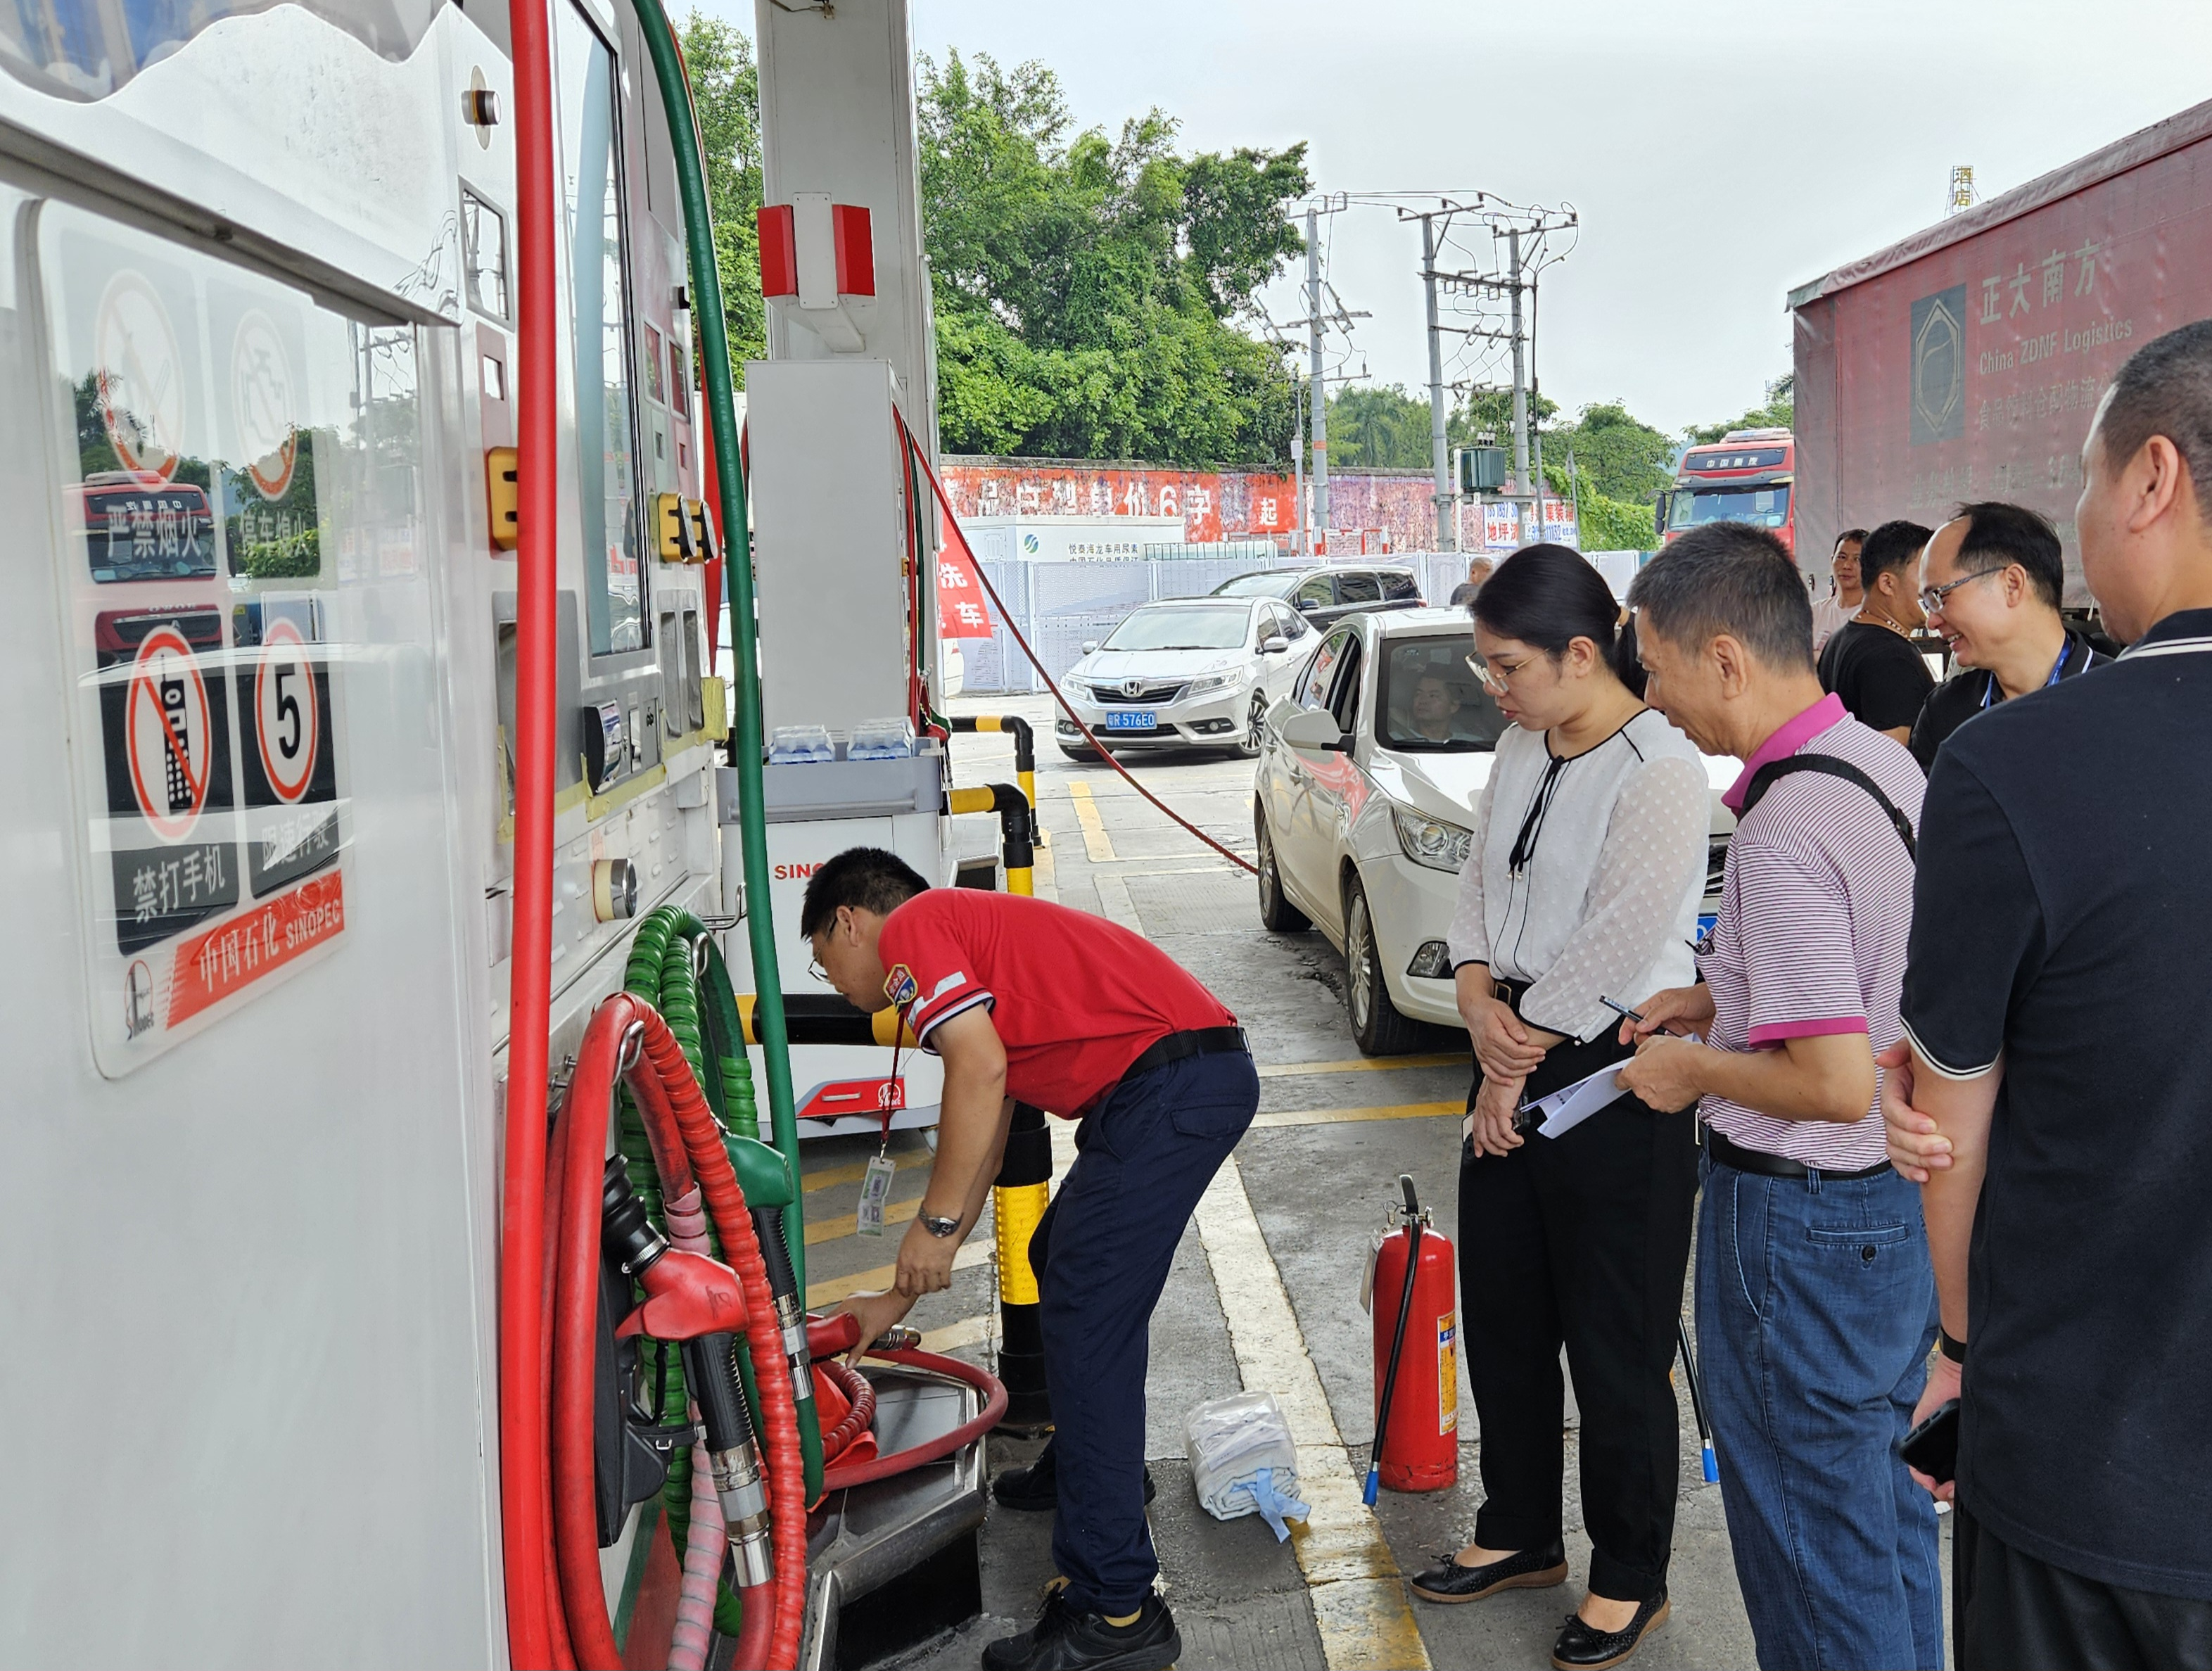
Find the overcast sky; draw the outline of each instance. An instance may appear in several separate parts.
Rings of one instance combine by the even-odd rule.
[[[1079,124],[1109,129],[1155,105],[1180,120],[1185,150],[1309,143],[1309,168],[1321,191],[1486,191],[1519,202],[1573,203],[1583,220],[1579,247],[1542,280],[1538,368],[1544,392],[1567,408],[1615,397],[1662,428],[1735,415],[1790,364],[1785,291],[1940,218],[1948,167],[1972,164],[1982,195],[1992,196],[2212,94],[2212,4],[2204,0],[1559,0],[1514,7],[1453,0],[1121,0],[1111,7],[1048,0],[912,0],[916,49],[1044,61],[1060,74]],[[1372,313],[1355,324],[1349,368],[1422,393],[1427,382],[1417,230],[1371,207],[1340,216],[1328,234],[1332,280],[1346,308]],[[1276,320],[1302,318],[1302,297],[1279,283],[1266,297]],[[750,28],[749,0],[704,0]]]

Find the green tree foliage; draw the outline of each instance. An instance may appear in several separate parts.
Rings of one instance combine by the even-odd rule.
[[[1738,416],[1718,423],[1690,426],[1683,431],[1684,437],[1691,445],[1717,443],[1731,430],[1758,428],[1794,428],[1794,373],[1786,374],[1768,386],[1766,403],[1752,408]]]
[[[694,11],[682,30],[682,45],[701,133],[733,380],[742,388],[744,362],[766,355],[765,313],[759,275],[757,212],[762,204],[762,149],[758,120],[758,78],[751,42],[742,32],[723,20]]]
[[[1667,434],[1634,418],[1619,401],[1584,405],[1573,425],[1548,431],[1545,439],[1547,469],[1556,460],[1564,467],[1570,453],[1584,495],[1593,491],[1613,500],[1649,505],[1653,497],[1672,482],[1675,445]]]
[[[1175,150],[1176,123],[1157,109],[1124,124],[1118,137],[1073,126],[1057,76],[1035,62],[1006,70],[984,54],[969,63],[953,52],[941,67],[922,57],[919,105],[923,224],[938,315],[939,434],[950,450],[1037,456],[1133,458],[1190,465],[1285,461],[1291,428],[1291,386],[1275,351],[1236,329],[1232,321],[1303,243],[1289,222],[1285,204],[1308,190],[1303,147],[1183,157]]]
[[[1330,395],[1328,404],[1328,454],[1333,466],[1346,468],[1427,468],[1432,464],[1430,411],[1426,401],[1409,396],[1401,386],[1383,387],[1347,386]]]

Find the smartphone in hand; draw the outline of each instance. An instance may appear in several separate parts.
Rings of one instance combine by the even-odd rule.
[[[1960,1401],[1954,1398],[1942,1403],[1905,1436],[1899,1444],[1899,1455],[1911,1467],[1930,1477],[1938,1486],[1954,1480],[1958,1444]]]

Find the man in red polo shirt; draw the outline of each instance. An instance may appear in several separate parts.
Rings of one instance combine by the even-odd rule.
[[[1013,1487],[1033,1496],[1057,1487],[1054,1561],[1067,1584],[1052,1591],[1034,1628],[985,1649],[987,1671],[1076,1671],[1085,1667],[1165,1671],[1182,1649],[1170,1613],[1152,1588],[1158,1571],[1144,1513],[1145,1387],[1150,1321],[1183,1230],[1207,1185],[1257,1109],[1258,1077],[1235,1017],[1196,980],[1146,940],[1103,919],[1030,898],[972,890],[934,889],[892,853],[860,847],[836,856],[809,880],[799,924],[829,983],[862,1010],[896,1006],[945,1068],[937,1152],[918,1214],[902,1242],[895,1289],[846,1301],[869,1340],[902,1319],[921,1295],[949,1287],[954,1254],[980,1217],[998,1171],[1014,1100],[1079,1121],[1079,1154],[1030,1242],[1056,1434],[1042,1458]]]

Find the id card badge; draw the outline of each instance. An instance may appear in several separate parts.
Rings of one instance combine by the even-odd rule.
[[[884,1234],[886,1202],[896,1175],[896,1167],[886,1153],[881,1152],[869,1160],[864,1172],[856,1221],[856,1234],[879,1237]]]

